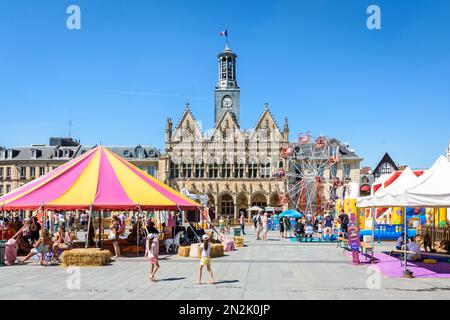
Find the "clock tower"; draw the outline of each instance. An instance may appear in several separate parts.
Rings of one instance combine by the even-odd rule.
[[[236,61],[237,55],[230,50],[227,44],[223,52],[218,55],[218,64],[219,78],[215,90],[215,124],[219,121],[224,111],[228,109],[233,113],[237,121],[239,121],[240,104],[240,89],[237,84],[236,75]]]

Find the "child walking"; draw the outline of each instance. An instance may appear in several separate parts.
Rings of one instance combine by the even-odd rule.
[[[155,277],[156,272],[159,268],[158,258],[159,252],[159,244],[158,235],[156,234],[148,234],[147,239],[145,254],[148,260],[151,265],[150,272],[150,277],[149,279],[154,282],[158,281]]]
[[[209,238],[207,235],[203,235],[202,239],[204,240],[203,244],[201,244],[201,258],[198,275],[198,284],[201,284],[201,281],[203,266],[206,266],[208,272],[210,276],[209,284],[214,284],[213,271],[212,273],[211,266],[210,255],[211,245],[209,242]]]

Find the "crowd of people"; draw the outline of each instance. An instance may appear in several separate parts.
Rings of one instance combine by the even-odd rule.
[[[42,221],[39,221],[38,217],[28,213],[28,215],[21,215],[17,212],[9,212],[0,217],[0,224],[3,230],[11,230],[14,234],[13,238],[18,252],[26,255],[23,259],[18,259],[13,262],[21,264],[26,262],[35,256],[39,256],[42,265],[44,254],[50,253],[53,260],[58,261],[62,251],[71,249],[73,240],[70,234],[70,229],[75,221],[71,217],[58,213],[54,213],[54,220],[59,223],[54,226],[50,226],[49,220],[45,221],[44,226]],[[54,239],[52,236],[51,227],[54,227]]]

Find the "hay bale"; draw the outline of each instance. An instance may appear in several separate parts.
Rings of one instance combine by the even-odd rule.
[[[242,237],[237,237],[239,236],[235,237],[234,238],[235,246],[238,247],[243,247],[244,245],[244,238]]]
[[[212,244],[211,249],[211,253],[210,251],[211,258],[221,257],[224,256],[224,248],[222,244]]]
[[[190,246],[179,246],[178,251],[178,255],[184,257],[189,257],[190,251]]]
[[[64,251],[61,257],[61,265],[65,267],[70,266],[101,266],[105,265],[109,262],[112,255],[109,250],[89,249],[73,249],[68,251]]]

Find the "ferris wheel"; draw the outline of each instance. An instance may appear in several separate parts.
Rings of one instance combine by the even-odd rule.
[[[298,141],[281,150],[281,155],[286,161],[285,171],[277,173],[279,178],[284,180],[286,193],[281,198],[281,202],[298,211],[315,215],[334,211],[335,203],[337,197],[336,190],[343,185],[343,181],[336,177],[335,171],[336,165],[340,160],[339,155],[339,144],[333,144],[326,136],[321,136],[314,138],[308,133],[299,135]]]

